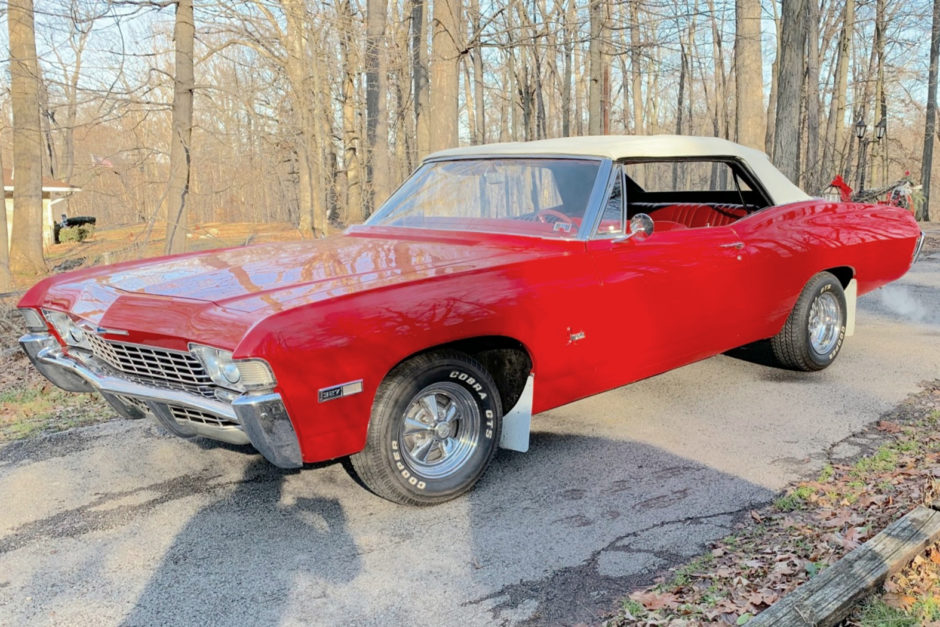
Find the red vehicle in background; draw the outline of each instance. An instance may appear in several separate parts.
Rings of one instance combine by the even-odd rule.
[[[716,138],[604,136],[463,148],[432,154],[366,223],[324,240],[248,246],[80,270],[42,280],[19,303],[29,332],[20,341],[36,368],[63,390],[100,393],[122,417],[154,419],[174,433],[252,445],[274,465],[287,468],[348,455],[360,479],[376,494],[401,503],[432,505],[468,491],[485,471],[497,447],[527,450],[531,415],[768,337],[781,366],[811,372],[831,365],[854,328],[855,297],[903,276],[916,258],[924,237],[909,212],[896,207],[812,199],[787,180],[762,153]]]
[[[870,190],[865,190],[855,193],[853,189],[846,183],[841,175],[837,175],[829,185],[833,192],[827,194],[830,200],[840,200],[844,202],[870,202],[879,198],[881,204],[902,208],[914,215],[916,210],[914,192],[922,188],[919,186],[914,186],[910,177],[910,172],[905,172],[905,176],[901,179],[884,187]]]

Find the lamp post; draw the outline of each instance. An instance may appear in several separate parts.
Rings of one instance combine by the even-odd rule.
[[[872,139],[865,138],[867,126],[861,117],[855,125],[855,133],[859,143],[858,184],[858,193],[864,190],[866,167],[867,169],[867,151],[870,144],[879,142],[885,137],[886,131],[886,118],[882,117],[875,127],[875,137]]]

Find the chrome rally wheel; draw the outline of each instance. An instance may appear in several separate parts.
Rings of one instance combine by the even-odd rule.
[[[471,394],[462,386],[449,382],[430,385],[416,394],[404,414],[399,439],[402,455],[408,466],[422,476],[430,478],[446,477],[462,467],[478,445],[482,420],[479,408]]]
[[[825,355],[831,352],[840,338],[840,331],[843,320],[839,302],[830,290],[817,295],[810,308],[808,326],[809,338],[812,349],[819,355]]]
[[[844,292],[839,279],[829,272],[821,272],[812,277],[803,289],[780,332],[771,339],[771,347],[777,361],[784,367],[796,370],[811,371],[820,370],[832,363],[840,351],[844,340],[846,327],[846,304]]]
[[[379,386],[373,406],[365,448],[350,458],[356,474],[369,489],[378,495],[398,503],[428,505],[449,500],[469,490],[480,478],[492,459],[499,441],[502,414],[500,398],[495,383],[483,366],[467,355],[451,351],[435,351],[414,357],[396,366]]]

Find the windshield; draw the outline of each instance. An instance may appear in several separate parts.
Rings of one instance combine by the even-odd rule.
[[[600,165],[599,161],[585,159],[492,158],[433,162],[425,164],[412,175],[365,224],[376,226],[394,226],[462,231],[492,232],[563,238],[575,238],[581,224]]]

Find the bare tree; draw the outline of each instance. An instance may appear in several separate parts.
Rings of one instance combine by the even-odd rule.
[[[771,83],[766,116],[765,151],[768,155],[772,155],[774,149],[776,116],[778,97],[778,88],[779,70],[782,54],[781,20],[778,14],[778,6],[776,1],[770,3],[773,11],[773,21],[775,26],[776,36],[776,52],[774,60],[771,67]]]
[[[792,181],[797,182],[799,177],[800,106],[804,73],[805,23],[806,0],[786,0],[782,8],[780,57],[778,67],[778,87],[773,158],[775,165]]]
[[[804,12],[805,20],[806,55],[805,70],[804,104],[806,131],[806,150],[804,158],[803,178],[805,187],[812,193],[819,193],[821,189],[821,178],[819,158],[820,123],[820,103],[818,94],[820,78],[819,28],[820,14],[819,0],[806,0],[807,5]]]
[[[936,134],[938,73],[938,58],[940,58],[940,0],[934,0],[932,21],[927,100],[921,179],[923,187],[924,199],[923,211],[921,216],[924,221],[930,221],[929,209],[930,191],[932,175],[932,164],[933,150]]]
[[[39,70],[36,52],[33,0],[10,0],[8,7],[8,21],[13,119],[13,169],[14,175],[12,241],[10,251],[10,268],[12,272],[35,276],[46,270],[42,246],[43,213],[42,208],[42,147],[39,100]]]
[[[630,91],[633,101],[633,134],[642,134],[644,128],[643,109],[642,81],[643,71],[641,65],[642,58],[641,53],[643,43],[640,31],[641,23],[638,2],[630,2],[630,22],[629,22],[631,37],[630,55],[631,59],[631,86]]]
[[[4,200],[4,208],[2,214],[0,214],[0,291],[5,292],[11,290],[13,286],[13,280],[9,265],[8,229],[6,211]],[[3,171],[2,150],[0,150],[0,174]]]
[[[435,0],[433,7],[432,57],[430,64],[430,143],[429,150],[433,151],[455,146],[458,142],[458,128],[459,96],[458,91],[459,73],[459,62],[462,50],[461,41],[461,0]]]
[[[605,0],[590,0],[589,10],[590,16],[589,65],[589,101],[588,105],[589,123],[589,135],[600,135],[604,128],[605,108],[604,93],[605,73],[609,64],[604,53],[606,52],[604,42],[606,35],[608,4]]]
[[[841,170],[836,158],[837,153],[841,155],[842,163],[845,163],[844,145],[845,139],[845,125],[844,121],[848,87],[848,68],[851,55],[852,37],[855,21],[855,0],[846,0],[843,10],[841,31],[836,56],[836,62],[830,110],[826,126],[826,130],[822,168],[827,177],[833,176]]]
[[[736,105],[735,132],[736,141],[752,148],[763,149],[765,129],[763,102],[762,96],[763,90],[760,22],[761,18],[760,0],[736,0],[735,39],[734,57],[735,71],[735,101]]]
[[[356,83],[356,70],[359,66],[355,35],[353,31],[353,9],[351,0],[347,0],[340,4],[343,69],[342,90],[343,156],[346,195],[345,199],[346,219],[347,224],[361,223],[364,219],[359,148],[360,135],[357,120],[358,105]]]
[[[419,157],[425,156],[430,151],[430,104],[428,82],[429,64],[427,46],[427,19],[425,13],[425,0],[412,0],[411,25],[412,38],[411,43],[414,111],[415,115],[416,151]]]
[[[368,0],[367,13],[367,30],[366,55],[367,77],[367,139],[369,150],[369,176],[371,185],[369,206],[373,208],[383,201],[389,192],[388,144],[387,81],[386,53],[384,49],[385,32],[388,4],[388,0]]]
[[[186,244],[187,202],[190,191],[193,94],[195,88],[194,65],[194,48],[195,32],[192,0],[177,0],[174,31],[175,51],[174,96],[172,111],[172,133],[170,147],[170,170],[166,188],[165,201],[167,220],[167,232],[165,250],[167,254],[183,252]]]

